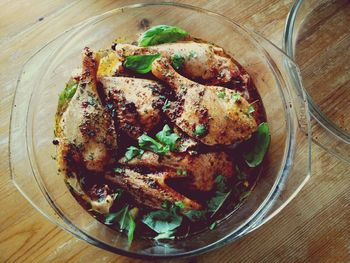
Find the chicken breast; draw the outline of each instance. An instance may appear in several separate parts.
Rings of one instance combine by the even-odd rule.
[[[190,155],[185,153],[178,153],[170,152],[164,156],[160,156],[147,150],[141,157],[132,159],[126,163],[125,158],[119,161],[131,167],[135,167],[162,168],[170,168],[179,175],[187,177],[186,183],[191,189],[202,191],[210,191],[213,189],[216,176],[221,175],[228,177],[234,176],[234,167],[231,159],[225,152],[213,152],[194,155]]]
[[[184,205],[184,211],[191,210],[196,210],[201,209],[201,205],[195,201],[192,200],[177,192],[173,189],[168,186],[165,182],[167,178],[178,177],[177,173],[165,172],[159,172],[142,174],[133,170],[126,168],[122,174],[117,174],[107,173],[105,177],[106,179],[123,188],[127,190],[129,194],[133,197],[136,202],[144,206],[155,209],[163,209],[162,204],[167,201],[174,203],[178,201],[182,202]]]
[[[184,132],[207,145],[231,145],[239,141],[246,140],[250,138],[253,133],[257,128],[257,124],[254,118],[251,114],[251,105],[242,97],[234,91],[223,87],[215,86],[205,86],[192,81],[182,76],[174,70],[167,58],[161,58],[154,61],[152,65],[152,73],[159,79],[163,81],[175,91],[176,95],[176,101],[171,102],[169,107],[165,112],[172,121]]]
[[[165,97],[159,95],[164,90],[164,86],[152,80],[123,77],[101,77],[99,80],[103,85],[107,101],[113,104],[116,112],[116,120],[118,124],[118,128],[125,132],[126,134],[135,139],[143,133],[149,131],[159,123],[161,117],[160,112],[165,100]]]
[[[146,47],[140,47],[128,44],[118,44],[115,46],[115,50],[120,57],[126,57],[132,55],[139,55],[159,53],[164,57],[170,60],[175,58],[180,59],[183,63],[179,69],[181,73],[191,79],[199,79],[204,80],[213,84],[226,83],[230,81],[241,74],[236,64],[229,58],[225,54],[222,48],[206,43],[199,43],[191,41],[183,42],[169,43]]]
[[[79,164],[85,169],[98,172],[103,171],[105,166],[110,160],[117,149],[117,137],[113,122],[107,109],[104,108],[98,95],[96,85],[96,70],[97,66],[94,58],[94,54],[86,47],[83,54],[83,62],[82,73],[77,90],[69,103],[67,108],[61,117],[57,134],[59,142],[58,153],[59,161],[62,167],[69,162],[73,162],[71,165]]]

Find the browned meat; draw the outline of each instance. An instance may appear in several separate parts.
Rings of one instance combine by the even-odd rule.
[[[201,205],[194,201],[177,192],[173,189],[168,186],[165,182],[167,178],[178,177],[177,173],[165,172],[158,172],[145,174],[141,174],[137,172],[130,169],[126,168],[122,174],[112,174],[110,173],[106,174],[106,179],[127,190],[130,195],[132,195],[135,201],[143,206],[146,206],[155,209],[163,209],[162,204],[166,201],[173,203],[177,201],[181,201],[184,205],[184,210],[196,210],[201,208]]]
[[[119,56],[124,57],[135,55],[160,53],[164,57],[170,59],[175,55],[179,58],[183,59],[184,62],[180,70],[182,74],[192,79],[201,79],[213,84],[226,83],[238,76],[240,72],[236,64],[229,58],[225,54],[222,48],[206,43],[199,43],[191,41],[184,42],[169,43],[147,47],[140,47],[128,44],[117,44],[115,49]]]
[[[164,88],[163,86],[155,81],[144,79],[139,79],[123,77],[104,77],[99,80],[103,85],[108,101],[114,104],[116,111],[116,118],[119,128],[131,137],[135,139],[143,133],[149,131],[159,123],[160,119],[160,111],[164,101],[164,97],[160,97],[160,93]]]
[[[203,143],[209,145],[231,145],[239,141],[249,139],[258,126],[250,111],[250,105],[242,96],[238,99],[234,99],[237,94],[235,91],[225,88],[217,86],[205,86],[192,81],[182,76],[175,71],[166,58],[161,58],[154,61],[152,65],[152,72],[156,77],[165,82],[174,90],[177,96],[177,100],[171,103],[170,107],[165,112],[176,125],[184,132],[191,136],[196,138]]]
[[[134,158],[126,163],[124,158],[120,162],[132,167],[164,168],[170,168],[180,176],[186,176],[188,180],[186,181],[190,188],[201,191],[209,191],[213,189],[214,185],[214,181],[217,175],[223,175],[227,177],[233,176],[234,171],[233,167],[233,163],[230,157],[225,152],[214,152],[194,155],[190,155],[185,153],[176,153],[170,152],[162,157],[152,152],[147,151],[139,158]]]
[[[67,159],[71,159],[76,163],[78,163],[88,170],[93,171],[103,171],[106,164],[110,161],[112,153],[117,151],[117,138],[115,129],[109,113],[103,106],[98,95],[96,87],[96,64],[93,53],[86,47],[83,54],[83,65],[81,78],[76,92],[71,100],[60,121],[57,135],[59,140],[58,156],[61,167],[66,165]]]

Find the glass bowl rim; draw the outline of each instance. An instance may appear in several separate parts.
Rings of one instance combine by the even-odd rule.
[[[101,242],[83,231],[70,222],[56,206],[50,196],[46,191],[45,187],[40,183],[32,166],[32,172],[39,187],[42,193],[50,205],[54,210],[67,225],[58,224],[37,207],[15,182],[11,168],[12,180],[17,188],[36,209],[52,222],[79,238],[84,240],[91,244],[101,248],[121,255],[147,259],[164,258],[170,258],[189,257],[211,251],[228,243],[238,238],[248,232],[268,212],[276,200],[279,194],[282,189],[280,187],[287,178],[294,152],[295,146],[294,144],[295,140],[291,131],[294,124],[291,121],[291,117],[287,118],[287,148],[280,173],[277,178],[269,193],[256,211],[241,225],[233,232],[231,232],[222,238],[205,246],[190,251],[177,253],[172,255],[146,254],[127,251]],[[26,65],[30,63],[32,58],[36,56],[43,49],[61,37],[75,30],[88,25],[94,22],[98,22],[106,16],[112,15],[116,13],[122,12],[127,9],[134,9],[152,6],[171,6],[186,9],[218,18],[238,28],[248,34],[256,34],[270,44],[289,59],[289,57],[280,49],[272,43],[252,30],[249,30],[238,24],[233,20],[225,16],[202,8],[189,5],[169,2],[156,2],[152,3],[143,3],[130,5],[117,8],[92,17],[81,22],[60,34],[43,46],[29,58],[23,66],[18,79],[13,103],[15,104],[16,92],[20,82],[22,73]],[[29,103],[27,110],[27,116],[26,120],[28,121],[29,110],[31,103]],[[12,118],[14,107],[12,107],[11,122],[12,124]],[[10,165],[13,166],[10,155]],[[293,198],[289,198],[286,203],[288,203]],[[27,152],[30,151],[27,144]],[[250,38],[255,39],[251,35]],[[34,163],[30,161],[31,165]],[[277,213],[274,213],[271,217]]]
[[[309,109],[311,115],[323,129],[327,131],[331,136],[344,143],[350,146],[350,133],[348,133],[339,128],[336,124],[325,115],[320,108],[314,101],[312,97],[304,87],[302,81],[299,81],[300,87],[304,92],[308,101]],[[283,39],[282,48],[285,53],[294,61],[295,55],[295,46],[293,42],[293,37],[295,33],[295,24],[298,13],[304,1],[305,0],[296,0],[292,6],[287,16],[286,22],[283,35]],[[347,159],[335,150],[330,148],[326,146],[321,142],[313,138],[313,141],[318,145],[324,149],[330,152],[342,160],[346,162],[350,163],[350,160]],[[298,73],[292,68],[290,69],[294,75]]]

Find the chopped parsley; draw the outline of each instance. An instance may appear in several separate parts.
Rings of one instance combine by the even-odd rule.
[[[196,58],[197,57],[197,53],[194,51],[190,51],[188,55],[188,59],[191,60],[189,59]]]
[[[163,106],[162,105],[162,110],[165,111],[171,106],[171,104],[169,100],[166,100]]]
[[[248,110],[248,114],[250,114],[254,112],[255,110],[253,106],[251,105],[249,105]]]
[[[138,138],[139,147],[144,150],[148,150],[156,153],[159,154],[163,155],[169,152],[170,150],[170,146],[168,145],[164,145],[161,143],[152,138],[146,134],[144,134],[139,137]]]
[[[226,94],[224,91],[220,91],[221,92],[218,92],[217,96],[219,96],[217,97],[221,99],[225,98]]]
[[[241,95],[238,93],[234,93],[233,92],[232,97],[233,102],[239,101],[241,99]]]
[[[183,170],[179,168],[176,170],[177,175],[180,176],[187,176],[187,171],[185,170]]]
[[[122,174],[126,171],[122,168],[118,167],[114,169],[114,172],[118,174]]]
[[[202,136],[207,132],[206,128],[203,124],[199,124],[197,125],[196,126],[194,131],[194,135],[198,137]]]
[[[144,152],[145,151],[134,146],[129,146],[131,147],[128,147],[126,152],[125,155],[126,161],[129,161],[135,157],[140,156],[142,156]]]
[[[183,65],[185,61],[184,57],[178,54],[174,54],[171,58],[172,66],[177,70],[179,70]]]
[[[178,134],[172,132],[169,126],[166,124],[161,131],[156,134],[156,139],[160,140],[158,141],[169,147],[170,150],[174,150],[176,147],[176,143],[179,138],[180,138]]]

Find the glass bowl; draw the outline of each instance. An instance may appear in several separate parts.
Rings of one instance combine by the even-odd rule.
[[[45,216],[63,229],[94,245],[119,254],[145,258],[175,257],[190,256],[209,251],[241,237],[264,224],[290,202],[308,180],[310,175],[309,115],[304,93],[296,84],[299,80],[298,75],[293,75],[293,80],[287,72],[291,68],[298,69],[292,60],[270,42],[254,32],[248,30],[225,17],[209,11],[186,5],[163,3],[164,4],[139,4],[116,9],[90,19],[63,33],[43,47],[24,65],[19,77],[13,106],[10,136],[10,157],[13,182],[21,193]],[[252,77],[264,103],[271,134],[271,141],[263,171],[255,188],[246,202],[211,231],[207,231],[179,240],[156,242],[152,240],[136,238],[130,245],[124,235],[104,225],[95,219],[77,203],[58,174],[55,159],[55,148],[52,144],[55,113],[59,94],[69,77],[73,68],[79,67],[82,49],[87,45],[94,50],[109,46],[115,38],[135,39],[142,31],[140,26],[146,18],[151,25],[166,24],[178,26],[185,29],[194,36],[217,44],[233,55],[239,61]]]
[[[346,0],[298,0],[291,9],[288,16],[284,34],[284,49],[289,56],[294,59],[300,69],[302,79],[302,83],[305,90],[312,118],[312,137],[314,142],[350,164],[350,83],[349,64],[350,54],[349,50],[350,46],[350,29],[349,25],[350,17],[350,3]],[[291,75],[297,74],[292,67],[289,71]]]

